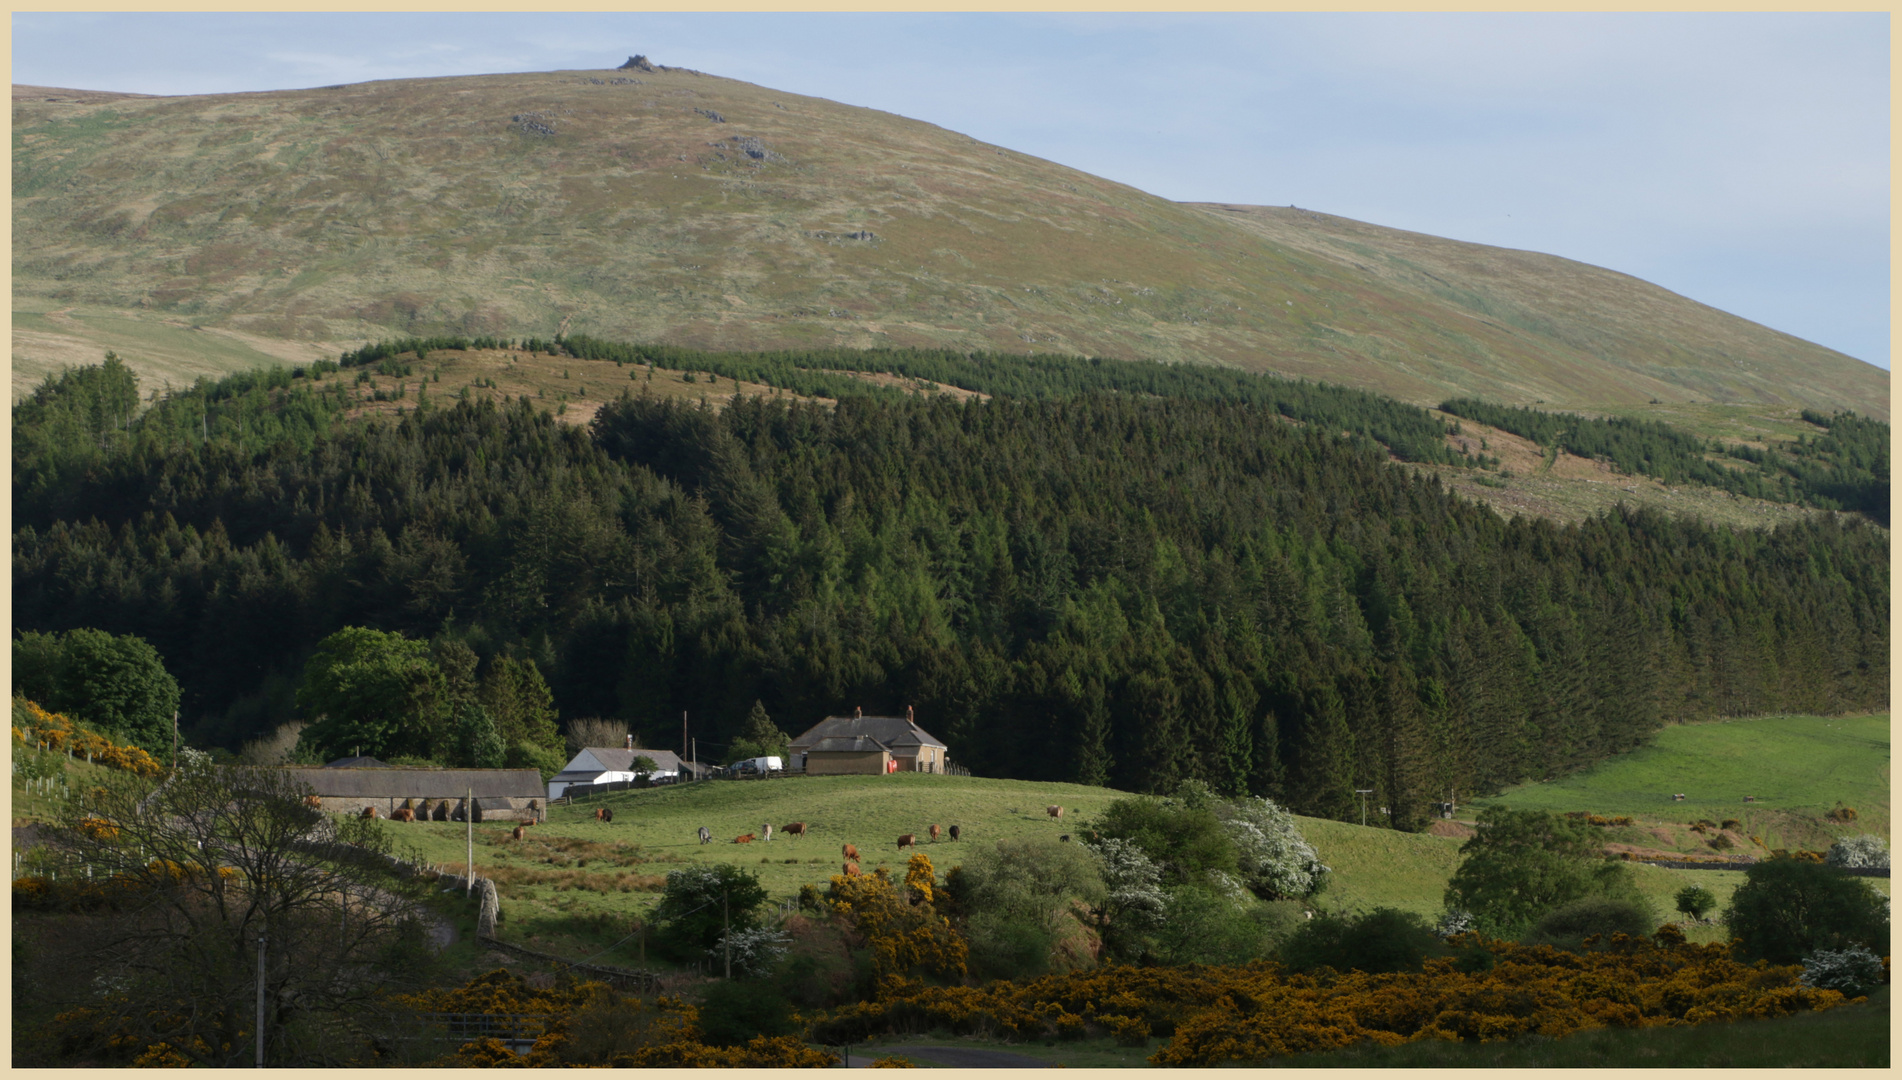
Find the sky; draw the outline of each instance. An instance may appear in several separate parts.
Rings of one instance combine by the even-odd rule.
[[[1290,205],[1450,238],[1551,253],[1627,273],[1724,310],[1889,368],[1889,14],[1300,14],[306,13],[302,14],[16,13],[12,16],[14,83],[172,95],[295,88],[387,78],[614,67],[636,52],[662,63],[904,115],[1177,200]]]

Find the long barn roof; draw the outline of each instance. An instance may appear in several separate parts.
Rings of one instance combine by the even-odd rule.
[[[286,770],[307,785],[320,797],[355,798],[464,798],[472,788],[476,798],[546,798],[546,788],[537,769],[458,769],[314,767],[296,767]]]

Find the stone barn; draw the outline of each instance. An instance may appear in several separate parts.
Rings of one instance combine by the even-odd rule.
[[[463,821],[468,811],[466,804],[473,790],[475,821],[542,821],[546,811],[546,795],[540,772],[535,769],[440,769],[347,766],[341,767],[302,767],[287,770],[313,790],[325,811],[359,814],[367,807],[375,807],[379,817],[388,818],[396,809],[410,808],[419,819]]]

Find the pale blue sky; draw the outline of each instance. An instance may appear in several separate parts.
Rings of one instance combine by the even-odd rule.
[[[1299,206],[1440,236],[1547,252],[1612,268],[1884,367],[1889,367],[1889,18],[1888,14],[1404,14],[1028,15],[998,14],[13,14],[13,82],[166,94],[277,89],[410,76],[613,67],[635,51],[674,65],[902,114],[1177,199]]]

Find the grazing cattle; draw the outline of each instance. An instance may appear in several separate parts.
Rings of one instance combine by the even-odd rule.
[[[855,862],[859,860],[860,856],[858,849],[852,844],[847,843],[842,846],[842,857]]]
[[[1046,807],[1046,813],[1054,819],[1061,819],[1063,810],[1061,806],[1054,805]]]
[[[310,808],[321,809],[322,805],[321,798],[315,795],[307,795],[304,800],[305,805]]]
[[[743,834],[735,838],[734,843],[739,844],[752,843],[755,839],[755,834]]]
[[[594,812],[594,816],[595,820],[600,821],[604,820],[604,815],[607,810],[603,807],[597,807]]]
[[[763,823],[761,827],[761,837],[764,842],[771,842],[773,835],[773,827],[768,823]]]
[[[406,807],[394,810],[390,816],[392,821],[407,822],[413,822],[415,819],[414,811]]]
[[[698,829],[697,833],[700,844],[704,845],[710,843],[712,839],[712,835],[710,831],[707,827],[703,826]]]
[[[955,841],[959,840],[960,836],[960,825],[953,824],[948,827],[948,835],[950,840]]]
[[[843,870],[844,876],[861,876],[861,871],[859,865],[853,862],[848,862],[843,864]]]
[[[613,819],[613,814],[611,809],[603,807],[599,812],[599,820],[604,823],[611,823]]]
[[[906,834],[899,837],[897,841],[897,848],[900,850],[910,847],[915,848],[915,842],[916,838],[915,834]]]
[[[807,830],[807,825],[803,822],[793,822],[782,827],[781,831],[790,836],[796,837],[803,837]]]
[[[938,839],[940,834],[940,827],[935,823],[928,826],[928,834],[931,841],[935,843]]]
[[[1060,841],[1065,843],[1070,842],[1071,838],[1071,834],[1064,834],[1059,837]]]
[[[379,816],[376,807],[372,806],[366,806],[361,813],[361,817],[367,819],[374,819]]]
[[[512,839],[518,841],[522,840],[525,836],[523,825],[517,825],[512,831]]]

